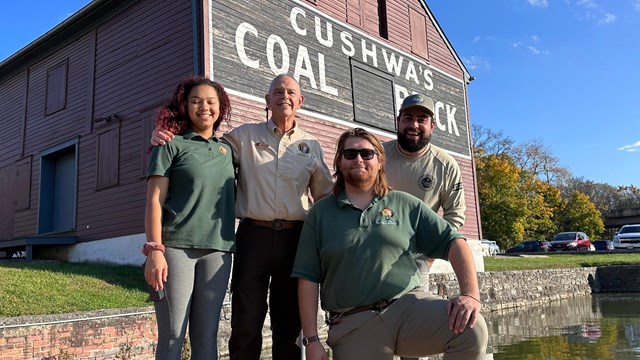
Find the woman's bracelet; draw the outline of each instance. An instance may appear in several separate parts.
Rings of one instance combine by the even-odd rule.
[[[165,247],[163,244],[154,242],[147,242],[143,245],[142,252],[143,256],[147,256],[153,251],[157,250],[162,252],[163,254],[165,251]]]
[[[465,294],[461,294],[463,295],[459,295],[462,296],[469,297],[475,300],[479,303],[482,304],[480,300],[477,298],[471,295]]]

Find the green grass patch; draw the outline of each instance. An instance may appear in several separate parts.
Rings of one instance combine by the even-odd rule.
[[[603,254],[599,253],[595,254],[548,254],[541,253],[537,254],[528,254],[524,256],[506,256],[484,257],[485,272],[498,271],[527,270],[540,269],[567,268],[619,265],[636,265],[640,264],[640,253],[610,253]]]
[[[0,317],[67,313],[102,309],[140,307],[152,305],[147,299],[146,285],[141,267],[88,264],[78,264],[48,261],[37,261],[31,262],[10,260],[0,262]],[[640,253],[615,253],[613,254],[554,254],[531,257],[509,256],[484,257],[486,272],[521,270],[640,264]]]
[[[103,309],[138,307],[151,305],[147,301],[146,285],[141,267],[86,264],[78,264],[55,262],[0,261],[0,317],[65,313]]]

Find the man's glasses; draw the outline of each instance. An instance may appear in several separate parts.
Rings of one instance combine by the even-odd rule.
[[[365,160],[369,160],[373,159],[374,156],[377,155],[377,151],[373,149],[345,149],[341,151],[343,156],[346,160],[352,160],[356,159],[357,155],[359,154],[362,159]]]

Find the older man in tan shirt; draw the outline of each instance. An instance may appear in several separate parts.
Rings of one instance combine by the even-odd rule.
[[[262,329],[268,307],[267,298],[268,292],[273,342],[272,359],[299,359],[301,354],[296,342],[300,329],[297,294],[297,280],[291,277],[291,273],[303,220],[312,203],[308,193],[316,200],[330,194],[333,182],[318,140],[300,128],[295,120],[295,114],[305,100],[298,83],[290,75],[279,75],[272,82],[265,100],[272,115],[268,122],[242,125],[225,134],[223,138],[233,149],[234,163],[238,167],[236,213],[240,221],[236,236],[237,244],[232,277],[232,332],[229,346],[231,359],[259,359],[262,346]],[[156,129],[152,143],[161,144],[171,139],[171,135]]]

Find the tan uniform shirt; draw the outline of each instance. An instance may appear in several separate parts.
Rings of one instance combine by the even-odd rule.
[[[308,191],[316,201],[330,193],[333,185],[332,177],[324,160],[324,156],[319,141],[296,125],[286,133],[282,133],[272,120],[265,123],[247,124],[238,127],[223,136],[223,140],[229,144],[233,150],[235,164],[238,168],[238,184],[236,206],[236,217],[270,221],[277,219],[292,221],[303,220],[312,203]]]
[[[413,157],[402,154],[397,147],[397,139],[383,143],[386,156],[386,173],[391,186],[395,189],[407,192],[424,201],[436,213],[441,206],[443,210],[443,218],[452,225],[455,229],[459,229],[464,223],[465,217],[465,205],[464,192],[460,169],[454,158],[435,145],[429,144],[426,149],[421,155]]]

